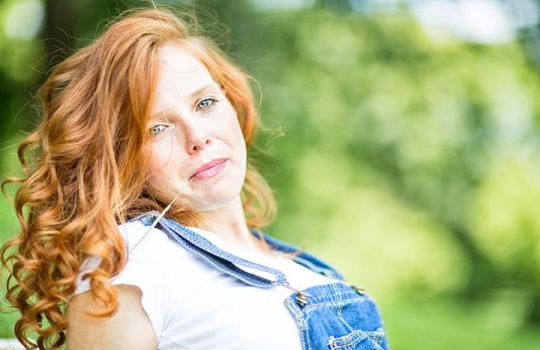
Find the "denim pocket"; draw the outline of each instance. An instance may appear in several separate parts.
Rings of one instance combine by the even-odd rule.
[[[334,305],[334,311],[337,318],[346,330],[348,330],[347,334],[338,336],[334,335],[329,337],[328,342],[330,349],[354,349],[377,350],[382,350],[386,349],[385,338],[385,333],[379,311],[377,306],[373,299],[367,295],[360,296],[362,297],[345,300]]]
[[[384,326],[377,306],[374,300],[366,293],[360,293],[350,286],[342,283],[332,283],[311,287],[303,291],[307,297],[299,299],[295,292],[286,299],[285,304],[294,318],[299,328],[303,344],[303,349],[308,350],[338,349],[365,350],[388,350]]]
[[[342,349],[359,350],[384,350],[385,333],[383,327],[373,331],[352,330],[349,334],[339,337],[330,336],[327,343],[330,350]]]

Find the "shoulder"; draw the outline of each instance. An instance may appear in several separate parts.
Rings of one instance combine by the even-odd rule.
[[[149,318],[141,303],[141,292],[138,288],[128,285],[121,285],[117,287],[118,297],[118,310],[109,318],[97,318],[87,315],[86,312],[99,310],[99,306],[94,300],[89,292],[79,294],[70,301],[66,317],[68,322],[67,345],[68,349],[102,349],[106,348],[123,349],[155,349],[157,345],[157,336]]]
[[[122,238],[125,244],[125,251],[127,255],[127,262],[125,268],[136,269],[150,269],[154,267],[153,265],[163,263],[167,256],[165,253],[169,244],[166,234],[162,231],[156,228],[149,229],[139,221],[132,221],[117,226],[118,231]],[[101,258],[97,256],[90,256],[85,260],[81,266],[79,278],[86,273],[94,270],[99,265]],[[79,283],[84,282],[79,279]]]
[[[167,285],[176,281],[175,276],[183,276],[188,278],[197,273],[197,268],[200,263],[193,254],[169,238],[165,232],[158,228],[152,228],[137,220],[127,222],[116,227],[125,244],[126,263],[118,274],[112,277],[112,284],[118,284],[127,280],[140,280],[156,286],[156,290],[167,287]],[[94,270],[99,264],[101,260],[98,256],[91,256],[82,264],[79,276],[77,292],[81,292],[90,288],[88,279],[82,280],[83,275]]]
[[[138,221],[133,221],[118,226],[118,230],[125,242],[127,261],[119,273],[111,278],[111,284],[116,286],[119,294],[124,293],[126,307],[142,307],[154,330],[155,335],[159,338],[169,313],[182,307],[185,297],[191,293],[190,285],[183,283],[183,278],[180,271],[193,271],[189,267],[190,257],[184,249],[170,241],[164,232],[156,228],[151,229]],[[82,279],[85,273],[92,271],[99,265],[100,259],[94,256],[85,261],[77,278],[75,293],[71,300],[76,301],[75,296],[80,294],[80,298],[90,298],[90,279]],[[138,293],[137,306],[129,302],[134,300],[134,293]],[[175,296],[171,295],[174,290]]]

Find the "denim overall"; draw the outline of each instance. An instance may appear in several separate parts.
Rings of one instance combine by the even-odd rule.
[[[315,272],[339,280],[339,282],[313,286],[302,290],[296,290],[289,285],[284,274],[278,270],[240,258],[217,247],[208,240],[172,219],[164,217],[155,222],[160,213],[152,211],[133,218],[128,221],[140,220],[145,226],[154,226],[166,233],[168,237],[199,257],[211,266],[254,287],[263,288],[272,288],[278,286],[284,286],[294,291],[284,300],[284,304],[297,324],[303,350],[338,349],[379,350],[388,350],[389,348],[380,312],[374,300],[360,288],[346,282],[342,274],[329,265],[313,255],[305,251],[296,256],[293,260]],[[261,234],[272,248],[284,252],[295,252],[300,249],[279,240],[253,227],[251,232],[258,240]],[[268,273],[275,276],[274,280],[267,279],[242,269],[242,266]]]

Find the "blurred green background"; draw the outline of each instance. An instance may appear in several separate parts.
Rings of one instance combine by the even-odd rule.
[[[276,194],[279,209],[276,222],[265,231],[313,252],[343,272],[351,282],[364,287],[380,306],[392,349],[540,349],[540,216],[536,213],[540,199],[540,55],[539,2],[533,0],[401,1],[242,0],[214,1],[155,1],[159,4],[194,6],[209,34],[261,84],[255,88],[264,127],[256,140],[260,150],[253,154]],[[1,176],[21,174],[15,152],[19,140],[40,119],[34,93],[52,66],[93,39],[111,17],[126,8],[150,4],[146,1],[3,0],[0,4],[0,166]],[[19,230],[10,204],[3,196],[0,201],[0,243]],[[13,312],[0,315],[0,337],[12,337]]]

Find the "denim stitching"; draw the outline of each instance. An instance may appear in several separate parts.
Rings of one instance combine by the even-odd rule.
[[[201,249],[194,244],[173,233],[168,233],[169,227],[163,227],[164,232],[173,237],[171,238],[177,241],[177,242],[188,250],[194,253],[213,266],[219,268],[217,269],[239,279],[249,284],[264,288],[269,288],[271,285],[271,281],[259,276],[243,271],[227,260],[217,257],[212,258],[209,253]],[[221,261],[214,261],[214,259],[218,259]]]
[[[284,274],[281,271],[271,268],[265,266],[260,264],[254,263],[224,251],[218,248],[213,244],[204,238],[198,235],[194,232],[184,226],[179,225],[174,221],[165,218],[165,223],[171,225],[175,226],[191,236],[190,238],[201,239],[204,247],[209,249],[214,254],[226,259],[228,258],[235,262],[242,264],[247,267],[251,267],[267,272],[271,273],[277,276]],[[193,235],[197,235],[194,238]]]
[[[333,341],[332,348],[333,350],[337,349],[350,348],[355,345],[359,342],[369,337],[361,330],[355,330],[350,333],[344,336],[340,337],[330,337]]]
[[[342,313],[342,309],[345,304],[343,302],[341,295],[337,289],[335,284],[332,284],[331,287],[333,291],[333,293],[337,299],[337,304],[338,302],[337,309],[337,314],[338,318],[342,321],[347,328],[350,333],[352,329],[352,328],[343,317]]]
[[[382,317],[381,313],[377,304],[374,298],[369,296],[370,295],[366,295],[367,299],[371,302],[374,308],[378,319],[380,323],[380,328],[376,329],[379,330],[380,330],[384,332],[385,326]],[[386,350],[388,350],[390,349],[386,339],[386,341],[385,346]],[[385,338],[384,333],[382,337],[381,336],[381,341],[384,342],[386,337]]]
[[[374,331],[371,331],[365,332],[373,338],[374,338],[376,342],[381,342],[385,337],[385,331],[384,327],[381,326]]]
[[[162,220],[162,224],[173,231],[175,227],[185,233],[187,237],[182,237],[187,240],[192,244],[196,244],[191,241],[198,241],[199,247],[216,256],[234,263],[269,273],[275,276],[278,279],[273,283],[269,281],[269,284],[266,288],[268,288],[276,284],[280,285],[284,283],[286,279],[284,274],[280,271],[266,266],[251,262],[226,252],[218,248],[213,244],[204,238],[190,230],[176,223],[175,221],[164,218]],[[238,269],[243,273],[253,276],[254,275],[242,269]],[[174,235],[175,240],[180,242],[176,235]],[[268,281],[259,276],[258,277]],[[262,286],[259,283],[258,286]]]
[[[337,280],[344,280],[344,276],[328,264],[320,259],[307,252],[303,252],[292,259],[318,273],[321,273]],[[210,249],[213,254],[216,251],[212,248],[217,248],[213,244],[184,226],[169,218],[163,217],[162,220],[178,228],[192,237],[200,237],[203,247]],[[280,241],[277,239],[260,230],[254,229],[260,232],[264,237],[267,242],[280,251],[289,252],[293,252],[298,251],[298,248],[288,243]],[[139,220],[146,226],[150,226],[154,219],[160,215],[157,211],[153,210],[146,213],[138,215],[127,221],[130,222]],[[257,269],[276,275],[272,270],[264,265]],[[236,262],[241,258],[232,255],[231,259]],[[256,235],[255,231],[249,231],[253,234]],[[244,266],[252,267],[249,264]],[[285,283],[283,281],[277,284]]]
[[[231,262],[221,257],[217,256],[213,258],[208,256],[204,250],[199,250],[197,246],[191,242],[181,239],[183,238],[172,234],[172,238],[187,249],[193,252],[203,259],[211,265],[217,268],[221,271],[227,273],[232,276],[237,278],[246,283],[258,287],[265,288],[269,288],[273,286],[272,281],[269,280],[257,275],[243,270],[239,268]],[[216,258],[221,260],[221,264],[215,261]],[[165,230],[170,228],[165,224]],[[230,266],[226,265],[230,263]]]
[[[295,308],[296,304],[292,300],[295,294],[293,293],[287,297],[284,302],[285,305],[293,317],[298,326],[298,329],[301,340],[302,350],[310,350],[311,348],[310,346],[305,344],[309,344],[309,340],[307,336],[307,325],[305,320],[301,312],[300,313],[296,307]]]
[[[373,346],[376,346],[376,350],[384,350],[380,344],[379,344],[377,339],[384,339],[384,330],[381,328],[376,329],[378,330],[372,331],[354,330],[350,333],[344,336],[340,337],[330,337],[329,342],[328,342],[332,349],[349,348],[355,345],[362,340],[367,339],[374,343]],[[335,344],[339,342],[341,344]]]
[[[245,260],[223,251],[207,240],[194,232],[170,219],[163,217],[160,222],[165,232],[169,236],[187,249],[195,253],[213,266],[247,283],[258,287],[269,288],[276,284],[280,285],[285,283],[286,277],[281,271]],[[271,281],[265,278],[238,268],[233,262],[252,268],[269,273],[276,277],[276,281]],[[139,215],[129,220],[129,222],[137,220],[141,221],[146,226],[150,226],[159,213],[152,211],[151,212]],[[222,264],[217,263],[205,254],[207,253],[213,254],[222,260]],[[185,233],[187,237],[176,234],[174,227]],[[199,245],[195,244],[194,241],[198,241]],[[170,233],[167,229],[174,231]],[[242,273],[248,276],[241,276]],[[227,267],[227,262],[231,265]]]
[[[311,305],[307,305],[307,306],[300,310],[300,307],[296,305],[292,305],[297,309],[306,314],[312,311],[325,307],[334,307],[338,305],[339,305],[337,301],[329,301],[325,302],[319,302],[315,304]],[[344,306],[352,303],[356,303],[360,301],[362,302],[366,302],[366,300],[361,298],[352,298],[354,299],[349,299],[341,301],[341,305]]]
[[[367,302],[371,301],[367,298],[368,294],[360,295],[355,292],[351,293],[346,290],[343,291],[337,288],[338,286],[342,285],[341,281],[336,283],[332,283],[321,285],[317,285],[313,287],[327,286],[330,287],[336,291],[338,291],[331,294],[334,295],[339,295],[340,302],[344,305],[361,300],[363,302]],[[313,298],[310,298],[311,302],[302,308],[293,302],[292,307],[298,312],[307,312],[313,309],[317,309],[323,307],[331,307],[335,306],[339,302],[335,300],[320,302],[313,302]],[[310,288],[301,291],[309,291]]]
[[[302,312],[299,311],[296,304],[292,301],[291,297],[290,295],[285,301],[285,303],[288,309],[293,315],[294,318],[302,330],[306,328],[306,321]]]
[[[305,343],[306,345],[307,343],[307,349],[312,349],[312,346],[310,341],[310,337],[308,336],[307,327],[306,328],[304,331],[305,337],[304,335]],[[307,320],[306,318],[306,322],[307,324]]]

